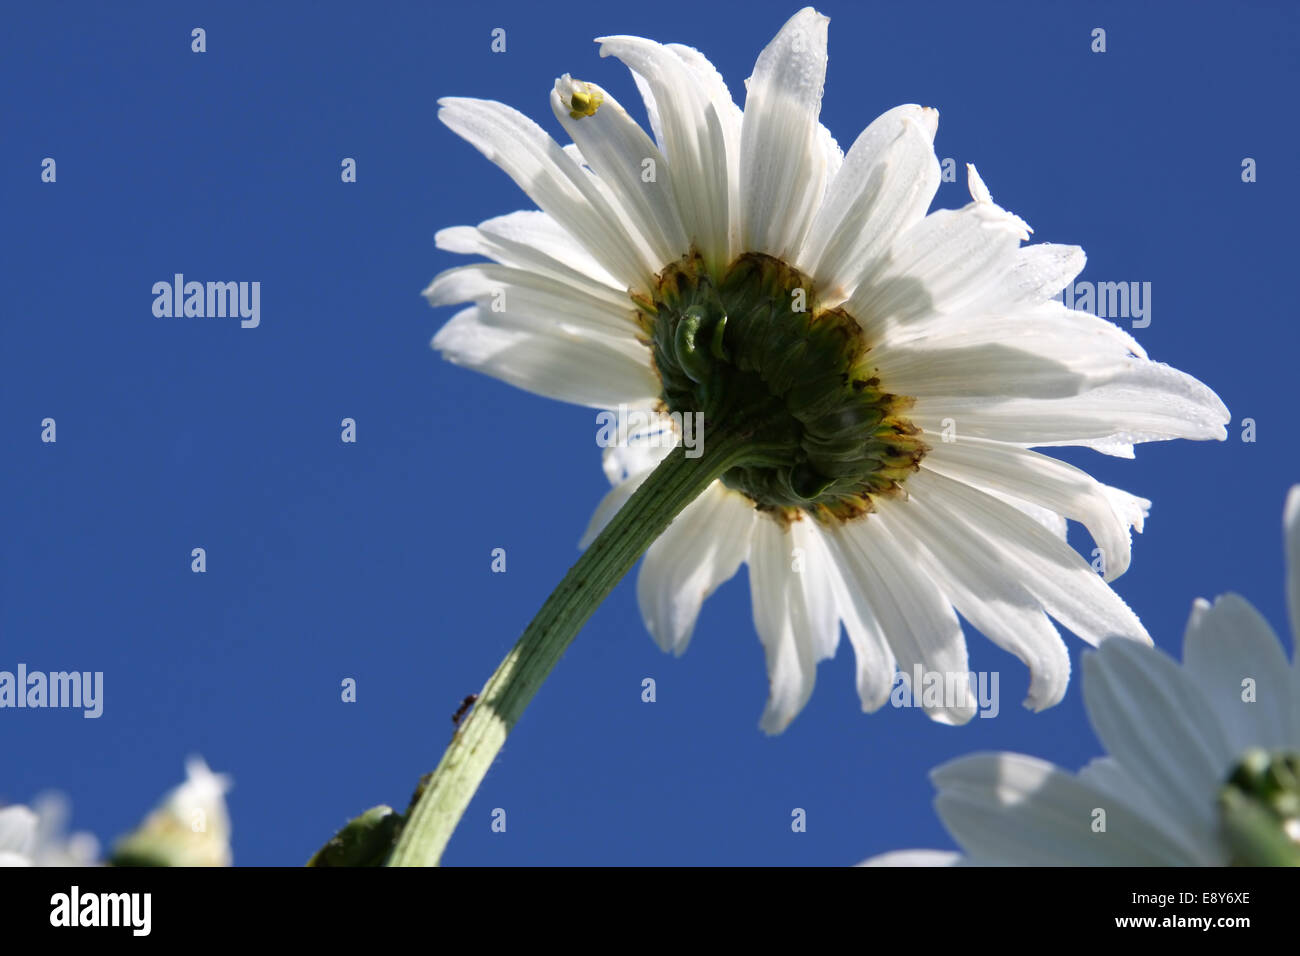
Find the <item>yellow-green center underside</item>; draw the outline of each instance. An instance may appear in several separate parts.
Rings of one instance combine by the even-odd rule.
[[[808,514],[824,522],[844,521],[869,513],[877,496],[895,494],[928,450],[917,428],[903,416],[913,401],[885,391],[869,358],[871,347],[856,320],[841,308],[821,308],[810,279],[781,260],[751,252],[739,257],[718,276],[710,274],[700,256],[692,253],[662,270],[652,296],[632,296],[663,387],[661,398],[669,413],[703,413],[705,436],[722,430],[746,434],[753,453],[722,476],[723,482],[784,522]]]

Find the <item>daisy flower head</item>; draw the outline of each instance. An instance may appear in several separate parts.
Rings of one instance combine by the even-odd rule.
[[[970,204],[927,213],[942,178],[933,145],[939,113],[917,105],[897,106],[871,122],[844,153],[819,118],[827,61],[827,18],[808,7],[792,16],[757,59],[741,109],[713,65],[696,49],[626,35],[600,38],[600,52],[629,66],[645,104],[651,132],[644,131],[605,88],[565,74],[550,90],[552,113],[572,143],[563,147],[534,122],[502,103],[456,98],[441,100],[440,119],[504,170],[539,207],[438,233],[440,248],[492,260],[447,270],[424,293],[433,306],[470,302],[432,340],[447,359],[548,397],[601,409],[637,409],[653,419],[636,437],[646,439],[702,415],[705,445],[729,450],[717,477],[646,551],[636,590],[647,628],[665,651],[685,651],[703,600],[747,563],[755,623],[767,660],[770,695],[760,726],[781,732],[810,698],[818,662],[834,655],[842,626],[856,654],[856,687],[865,712],[889,700],[895,672],[940,674],[966,691],[967,652],[959,616],[1029,666],[1028,706],[1037,710],[1060,701],[1069,680],[1069,657],[1052,618],[1094,645],[1113,635],[1149,643],[1140,621],[1108,586],[1129,564],[1130,529],[1141,530],[1149,503],[1030,447],[1080,445],[1127,458],[1139,442],[1176,438],[1223,440],[1228,413],[1213,391],[1183,372],[1149,360],[1139,344],[1116,325],[1053,300],[1085,265],[1079,247],[1027,242],[1029,225],[997,205],[973,166],[968,169]],[[599,506],[584,541],[590,542],[665,455],[667,442],[641,440],[606,450],[605,468],[615,486]],[[962,724],[977,708],[973,690],[922,701],[932,719]],[[1104,556],[1104,580],[1065,540],[1066,519],[1086,525]]]
[[[1288,662],[1284,648],[1267,621],[1242,597],[1229,593],[1211,602],[1196,601],[1185,633],[1181,666],[1153,647],[1110,641],[1084,660],[1084,696],[1091,723],[1108,753],[1074,775],[1040,759],[1009,753],[974,754],[939,767],[931,774],[938,791],[936,810],[963,853],[900,851],[871,859],[868,865],[1100,865],[1147,866],[1300,865],[1300,653]],[[1294,646],[1300,646],[1300,487],[1292,487],[1283,513],[1288,567],[1287,592]]]

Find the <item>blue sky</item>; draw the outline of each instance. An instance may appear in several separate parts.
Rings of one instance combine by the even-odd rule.
[[[576,542],[604,488],[593,411],[552,403],[441,362],[427,344],[453,310],[431,311],[418,292],[458,258],[434,249],[434,232],[531,205],[505,176],[435,121],[436,97],[462,94],[510,102],[559,135],[546,100],[554,77],[569,71],[637,101],[624,67],[598,57],[591,37],[620,32],[691,44],[708,54],[739,97],[756,55],[797,6],[663,1],[652,4],[26,4],[7,11],[0,53],[7,105],[0,175],[6,231],[0,376],[4,461],[0,474],[0,669],[104,671],[104,716],[57,710],[0,710],[0,802],[22,802],[51,787],[71,796],[74,826],[109,840],[136,822],[196,752],[237,781],[230,798],[237,864],[300,864],[347,818],[378,802],[401,806],[449,741],[451,713],[487,676],[576,555]],[[1153,357],[1193,373],[1219,391],[1234,417],[1228,442],[1141,445],[1135,462],[1068,452],[1100,478],[1155,501],[1120,591],[1162,647],[1177,652],[1192,599],[1236,589],[1284,630],[1280,517],[1285,489],[1300,478],[1296,449],[1294,265],[1300,135],[1285,114],[1297,81],[1298,16],[1292,4],[830,3],[830,60],[823,119],[845,147],[876,114],[905,101],[939,108],[938,156],[976,163],[997,201],[1029,221],[1038,240],[1081,244],[1090,258],[1081,280],[1151,282],[1151,325],[1135,333]],[[971,668],[1001,672],[1001,715],[957,729],[931,724],[916,710],[859,713],[848,646],[821,668],[813,701],[780,738],[757,730],[767,685],[743,573],[708,601],[686,656],[662,656],[641,626],[630,579],[599,609],[507,743],[444,857],[448,864],[847,864],[890,848],[952,846],[931,810],[930,767],[976,749],[1017,749],[1075,768],[1099,753],[1075,679],[1063,704],[1036,716],[1020,708],[1028,673],[982,637],[971,635]],[[151,287],[179,272],[199,281],[260,281],[262,322],[153,316]],[[963,176],[939,188],[937,206],[960,207],[968,197]],[[491,549],[506,548],[507,573],[491,573]],[[207,53],[191,53],[191,28],[206,29]],[[344,157],[357,160],[357,183],[339,181]],[[342,418],[356,420],[357,443],[340,441]],[[357,702],[340,701],[340,681],[357,680]],[[1256,420],[1257,442],[1240,441],[1242,418]],[[207,572],[190,572],[194,547],[206,549]],[[1243,158],[1256,159],[1258,182],[1242,183]],[[57,443],[40,441],[44,418],[56,419]],[[657,680],[657,702],[641,702],[644,677]],[[807,833],[791,832],[793,809],[807,811]],[[495,27],[506,29],[506,53],[490,52]],[[1106,53],[1090,52],[1095,27],[1106,29]],[[41,182],[43,158],[56,160],[57,182]],[[507,811],[506,833],[489,829],[496,807]],[[1067,635],[1077,671],[1083,643]]]

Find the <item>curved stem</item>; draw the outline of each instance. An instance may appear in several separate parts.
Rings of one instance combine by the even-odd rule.
[[[561,581],[485,685],[468,717],[464,720],[436,769],[419,787],[387,866],[436,866],[451,835],[503,743],[546,677],[594,610],[676,516],[726,470],[744,459],[750,447],[748,434],[710,433],[699,457],[687,458],[685,448],[679,444],[639,487]]]

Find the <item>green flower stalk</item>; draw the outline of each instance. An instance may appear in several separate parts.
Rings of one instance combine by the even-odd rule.
[[[632,496],[569,571],[485,685],[433,774],[423,783],[405,819],[388,866],[436,866],[451,835],[497,753],[541,685],[594,610],[682,509],[722,474],[744,460],[753,438],[742,430],[731,434],[706,431],[704,450],[698,458],[688,458],[682,445],[672,451]]]

